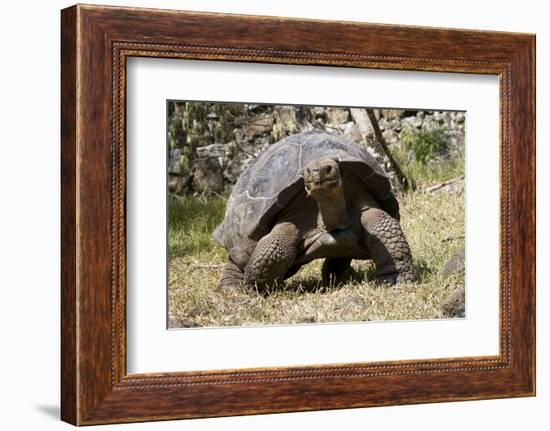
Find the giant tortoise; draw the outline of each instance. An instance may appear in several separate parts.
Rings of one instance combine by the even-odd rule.
[[[220,288],[233,287],[243,284],[261,289],[280,283],[297,272],[301,266],[316,259],[325,258],[321,274],[325,282],[341,280],[352,259],[372,259],[376,267],[376,281],[390,284],[413,281],[413,265],[409,246],[399,224],[399,204],[391,189],[390,182],[371,154],[360,146],[347,141],[342,137],[318,129],[290,136],[270,146],[247,167],[239,178],[228,201],[224,220],[213,233],[214,239],[228,250],[229,258],[220,282]]]

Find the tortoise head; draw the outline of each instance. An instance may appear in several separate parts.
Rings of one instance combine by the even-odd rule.
[[[303,174],[306,193],[317,199],[318,198],[330,198],[335,196],[342,190],[342,181],[339,168],[337,161],[330,159],[326,159],[324,160],[317,160],[311,161],[305,164]]]

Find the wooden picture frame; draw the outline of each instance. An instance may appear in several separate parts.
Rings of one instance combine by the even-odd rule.
[[[62,10],[61,42],[62,56],[62,145],[61,150],[62,232],[61,419],[79,425],[361,407],[535,395],[535,35],[523,34],[232,15],[79,5]],[[130,56],[334,66],[400,70],[455,72],[498,75],[500,84],[501,193],[500,202],[500,355],[492,357],[468,357],[374,363],[127,375],[126,371],[125,272],[125,63]]]

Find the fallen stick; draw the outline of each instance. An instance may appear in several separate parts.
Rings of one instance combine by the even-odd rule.
[[[433,186],[427,188],[427,189],[424,190],[429,193],[437,190],[444,187],[452,184],[461,180],[464,180],[465,176],[461,174],[461,176],[442,182]]]
[[[442,239],[441,242],[447,242],[462,239],[466,238],[465,237],[464,235],[460,235],[460,236],[451,237],[447,237]]]
[[[216,269],[221,268],[225,265],[221,264],[210,264],[202,263],[197,261],[193,261],[192,265],[190,265],[190,270],[201,269]]]

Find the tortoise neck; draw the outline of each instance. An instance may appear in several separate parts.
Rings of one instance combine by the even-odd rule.
[[[343,187],[339,187],[337,190],[329,194],[319,194],[313,197],[317,203],[320,212],[321,220],[321,224],[326,231],[331,231],[345,228],[349,226],[349,220]]]

